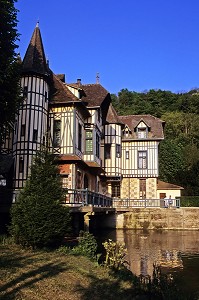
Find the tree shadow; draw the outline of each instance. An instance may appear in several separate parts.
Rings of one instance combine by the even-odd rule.
[[[10,280],[5,284],[0,286],[0,300],[12,299],[16,299],[16,294],[24,288],[30,287],[30,288],[34,286],[34,284],[47,278],[51,278],[69,269],[60,262],[56,263],[55,262],[51,262],[45,264],[41,266],[36,266],[32,271],[32,266],[30,271],[25,271],[20,275]],[[10,255],[1,257],[0,264],[1,268],[8,269],[10,268],[10,273],[12,273],[12,269],[19,268],[24,269],[22,268],[32,264],[33,260],[35,260],[36,255],[32,254],[34,255],[30,255],[25,258],[21,258],[17,255]]]
[[[119,279],[114,280],[110,280],[106,278],[100,280],[96,277],[92,275],[88,276],[90,283],[88,287],[83,287],[80,283],[77,287],[77,291],[82,294],[81,295],[81,299],[84,300],[91,300],[89,299],[98,300],[104,299],[109,300],[119,300],[123,299],[127,300],[140,299],[149,299],[145,297],[147,296],[142,295],[138,295],[137,291],[135,290],[132,282],[125,280],[125,283],[123,280]]]

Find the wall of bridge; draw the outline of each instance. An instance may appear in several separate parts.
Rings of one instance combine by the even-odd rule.
[[[140,229],[151,230],[149,229],[158,230],[199,230],[199,208],[191,208],[185,207],[187,208],[133,208],[125,212],[119,211],[115,214],[110,214],[104,218],[103,223],[104,227],[122,229]]]

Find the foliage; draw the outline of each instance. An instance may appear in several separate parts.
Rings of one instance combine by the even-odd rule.
[[[167,182],[180,183],[179,180],[179,173],[185,170],[185,166],[183,156],[183,146],[179,143],[178,143],[174,140],[166,139],[160,143],[159,152],[159,167],[160,179]]]
[[[90,258],[96,258],[97,248],[98,247],[97,244],[95,237],[91,233],[83,231],[80,231],[79,239],[78,244],[78,246],[74,249],[76,249],[76,253],[78,253],[82,255],[86,256]]]
[[[180,206],[183,207],[199,207],[199,196],[182,196],[180,199]]]
[[[4,0],[1,0],[0,5],[0,148],[1,146],[6,134],[12,126],[12,122],[14,122],[15,115],[20,104],[22,100],[20,96],[20,87],[19,83],[20,75],[20,63],[18,59],[15,50],[19,47],[15,44],[18,41],[19,35],[16,28],[17,24],[17,11],[14,6],[15,0],[8,1]]]
[[[23,246],[30,246],[34,248],[38,247],[39,248],[49,246],[54,246],[60,243],[70,227],[70,217],[69,208],[61,206],[63,192],[61,182],[58,173],[57,167],[54,161],[54,156],[45,150],[44,150],[37,153],[31,168],[31,174],[24,189],[20,193],[15,204],[13,206],[11,212],[11,224],[10,231],[15,239],[16,243],[20,244]]]
[[[120,270],[126,266],[127,262],[125,259],[127,251],[124,244],[119,243],[118,241],[115,242],[110,239],[109,240],[104,242],[103,245],[106,251],[106,255],[104,265],[115,270]]]
[[[153,273],[152,277],[148,276],[140,276],[140,286],[141,290],[145,290],[147,294],[151,296],[155,299],[167,299],[174,300],[178,299],[179,300],[186,299],[182,293],[181,293],[177,287],[174,279],[172,275],[170,274],[162,274],[160,267],[155,264],[153,266]]]
[[[13,237],[5,235],[0,235],[0,244],[3,245],[13,245],[14,241]]]
[[[59,247],[58,252],[66,254],[79,255],[87,257],[95,260],[97,257],[97,248],[98,246],[95,237],[91,233],[83,231],[80,231],[79,237],[78,240],[78,245],[73,247],[63,246]]]

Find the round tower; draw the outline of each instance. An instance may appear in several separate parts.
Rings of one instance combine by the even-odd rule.
[[[13,152],[15,160],[14,190],[17,190],[24,187],[24,184],[29,174],[33,156],[35,155],[36,151],[40,149],[42,145],[46,145],[46,136],[48,124],[48,103],[50,86],[49,88],[51,72],[46,61],[40,30],[38,24],[37,25],[34,31],[22,63],[21,86],[24,99],[23,103],[20,108],[19,113],[16,117],[14,137]]]

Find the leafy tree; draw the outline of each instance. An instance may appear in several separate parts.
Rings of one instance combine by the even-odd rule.
[[[55,246],[61,242],[65,234],[69,231],[70,225],[70,216],[68,207],[64,207],[60,204],[63,198],[63,193],[62,186],[53,154],[51,154],[46,151],[39,151],[37,154],[31,167],[31,174],[24,189],[20,193],[15,204],[14,203],[11,212],[11,225],[10,230],[15,239],[15,241],[23,246],[30,246],[34,248],[39,248],[47,246]]]
[[[177,143],[175,140],[171,140],[167,139],[160,143],[159,165],[160,179],[161,179],[167,182],[172,182],[177,184],[181,183],[179,181],[179,174],[183,171],[184,171],[186,167],[185,164],[183,157],[183,148],[182,144]]]
[[[17,24],[17,10],[14,5],[17,0],[1,0],[0,3],[0,150],[6,133],[10,129],[11,125],[14,120],[16,112],[20,102],[21,102],[19,81],[20,77],[20,64],[15,51],[19,47],[15,44],[18,41],[19,35],[16,28]]]

